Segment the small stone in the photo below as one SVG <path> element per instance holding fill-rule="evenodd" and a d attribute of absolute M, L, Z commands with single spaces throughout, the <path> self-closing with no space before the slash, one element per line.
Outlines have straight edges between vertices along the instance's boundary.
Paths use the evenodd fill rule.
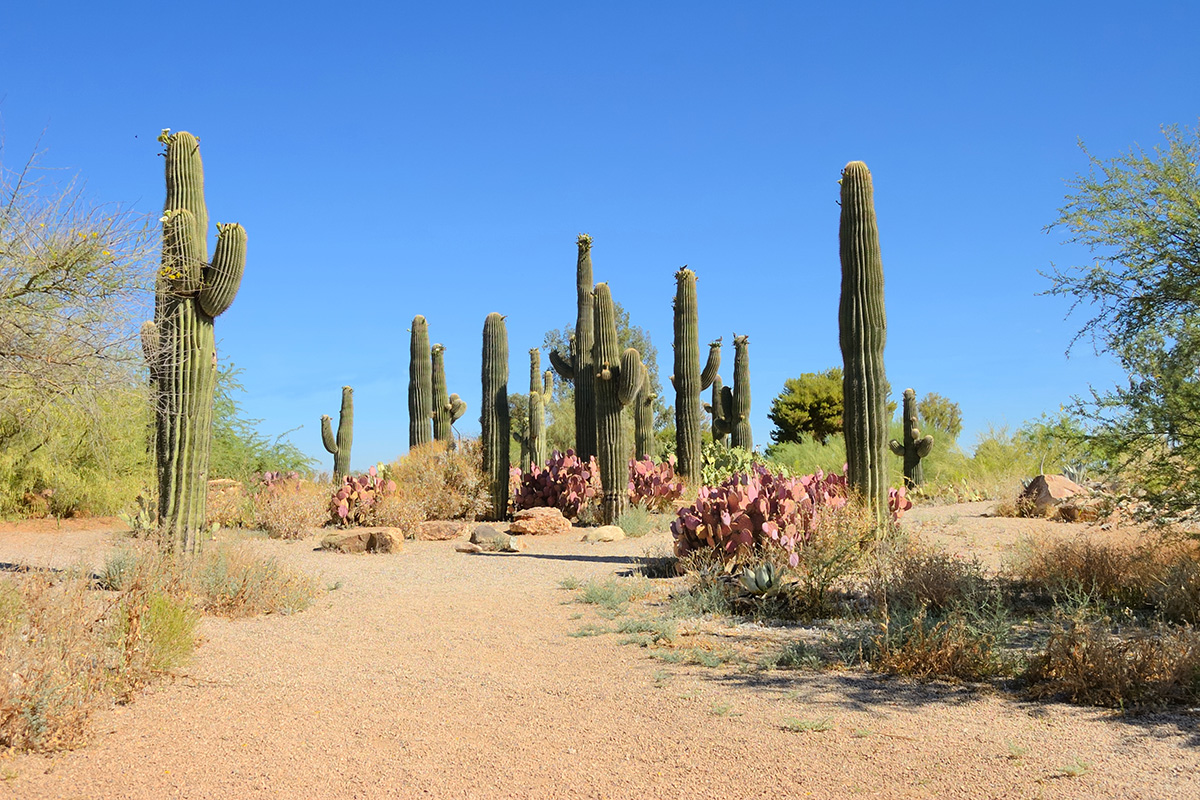
<path fill-rule="evenodd" d="M 454 545 L 454 548 L 457 552 L 471 554 L 483 553 L 483 548 L 476 544 L 468 542 L 461 542 Z"/>
<path fill-rule="evenodd" d="M 324 536 L 320 543 L 320 549 L 344 553 L 386 553 L 399 552 L 402 536 L 398 529 L 378 527 L 374 528 L 359 528 L 346 531 L 334 531 Z"/>
<path fill-rule="evenodd" d="M 566 519 L 558 508 L 548 507 L 537 507 L 522 510 L 516 513 L 514 521 L 509 527 L 509 532 L 515 534 L 542 535 L 548 535 L 569 533 L 572 528 L 570 521 Z"/>
<path fill-rule="evenodd" d="M 623 540 L 626 536 L 623 530 L 619 526 L 613 525 L 607 525 L 598 527 L 585 533 L 581 541 L 590 543 L 603 542 L 613 542 Z"/>
<path fill-rule="evenodd" d="M 415 538 L 424 541 L 443 541 L 460 538 L 466 532 L 468 527 L 467 523 L 453 520 L 449 521 L 424 521 L 418 524 Z"/>

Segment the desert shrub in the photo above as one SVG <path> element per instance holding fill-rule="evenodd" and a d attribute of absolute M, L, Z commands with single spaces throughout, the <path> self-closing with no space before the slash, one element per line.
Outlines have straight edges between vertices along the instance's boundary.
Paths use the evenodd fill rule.
<path fill-rule="evenodd" d="M 768 447 L 765 454 L 771 464 L 788 469 L 793 474 L 807 474 L 819 471 L 832 472 L 843 470 L 846 460 L 845 442 L 843 434 L 837 433 L 829 436 L 824 443 L 808 437 L 796 442 L 782 442 L 773 444 Z"/>
<path fill-rule="evenodd" d="M 624 532 L 628 537 L 637 538 L 645 535 L 654 529 L 656 520 L 655 515 L 640 506 L 630 505 L 622 513 L 615 522 Z"/>
<path fill-rule="evenodd" d="M 924 609 L 936 614 L 977 603 L 990 588 L 982 564 L 976 559 L 969 559 L 932 548 L 902 544 L 897 547 L 881 552 L 876 571 L 871 580 L 870 593 L 877 606 L 895 614 L 912 614 Z"/>
<path fill-rule="evenodd" d="M 671 509 L 675 501 L 682 497 L 685 488 L 683 482 L 677 479 L 675 472 L 675 460 L 673 456 L 658 463 L 648 457 L 638 460 L 629 460 L 629 480 L 628 495 L 631 503 L 650 511 L 661 512 Z"/>
<path fill-rule="evenodd" d="M 272 538 L 292 539 L 305 537 L 328 518 L 328 489 L 320 484 L 301 479 L 293 473 L 285 478 L 276 473 L 267 473 L 260 476 L 252 497 L 253 525 L 264 531 Z"/>
<path fill-rule="evenodd" d="M 1151 585 L 1149 592 L 1151 601 L 1162 618 L 1172 622 L 1194 624 L 1200 623 L 1200 556 L 1194 546 L 1181 546 L 1176 551 L 1176 556 L 1169 562 L 1156 582 Z"/>
<path fill-rule="evenodd" d="M 1005 672 L 1007 667 L 1000 653 L 997 630 L 980 626 L 969 614 L 957 612 L 944 616 L 931 615 L 924 608 L 907 617 L 892 617 L 886 621 L 883 631 L 874 637 L 867 658 L 873 668 L 879 671 L 921 678 L 951 678 L 967 680 L 982 680 Z"/>
<path fill-rule="evenodd" d="M 1173 628 L 1162 626 L 1123 637 L 1116 635 L 1094 623 L 1073 625 L 1052 634 L 1042 653 L 1033 659 L 1026 673 L 1030 693 L 1036 697 L 1062 697 L 1076 703 L 1122 708 L 1138 708 L 1174 704 L 1194 704 L 1200 701 L 1200 632 L 1191 627 Z"/>
<path fill-rule="evenodd" d="M 817 517 L 806 542 L 797 550 L 798 560 L 790 572 L 794 579 L 787 589 L 790 616 L 807 619 L 826 614 L 834 610 L 831 594 L 835 588 L 859 571 L 870 553 L 866 546 L 876 534 L 874 517 L 864 505 L 855 498 L 840 507 Z"/>
<path fill-rule="evenodd" d="M 241 482 L 229 479 L 209 481 L 207 489 L 206 510 L 206 521 L 208 525 L 223 528 L 246 528 L 254 525 L 255 511 L 254 501 Z"/>
<path fill-rule="evenodd" d="M 1162 555 L 1155 547 L 1145 544 L 1117 544 L 1097 541 L 1085 536 L 1053 541 L 1025 540 L 1019 553 L 1010 566 L 1014 576 L 1030 591 L 1056 602 L 1085 600 L 1094 603 L 1143 608 L 1149 601 L 1149 592 L 1164 570 Z"/>
<path fill-rule="evenodd" d="M 393 505 L 392 513 L 400 520 L 409 519 L 411 514 L 419 514 L 418 521 L 456 519 L 473 520 L 487 508 L 489 501 L 487 486 L 482 469 L 482 450 L 478 439 L 463 439 L 451 450 L 446 442 L 435 441 L 411 449 L 409 453 L 387 467 L 383 473 L 397 483 L 399 497 L 408 505 L 402 513 L 398 507 L 401 503 L 389 501 L 384 506 Z"/>
<path fill-rule="evenodd" d="M 594 503 L 601 493 L 601 487 L 598 464 L 593 456 L 586 464 L 570 449 L 565 452 L 555 451 L 544 469 L 534 464 L 528 473 L 519 473 L 516 489 L 510 493 L 513 510 L 519 510 L 536 507 L 556 507 L 568 518 L 578 518 L 585 507 Z"/>

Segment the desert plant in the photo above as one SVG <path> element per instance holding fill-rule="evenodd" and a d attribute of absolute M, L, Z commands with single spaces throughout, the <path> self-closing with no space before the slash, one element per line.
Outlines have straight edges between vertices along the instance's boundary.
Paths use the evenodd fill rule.
<path fill-rule="evenodd" d="M 723 392 L 723 385 L 720 375 L 714 375 L 711 390 L 711 402 L 704 405 L 704 409 L 711 414 L 711 433 L 713 443 L 729 447 L 728 425 L 724 415 L 724 405 L 722 400 Z"/>
<path fill-rule="evenodd" d="M 843 168 L 841 183 L 840 254 L 842 277 L 839 310 L 839 341 L 843 357 L 843 426 L 847 456 L 847 477 L 851 485 L 875 510 L 881 524 L 885 514 L 888 470 L 885 457 L 888 417 L 886 410 L 888 388 L 883 359 L 886 331 L 882 264 L 874 205 L 871 174 L 864 163 L 855 161 Z"/>
<path fill-rule="evenodd" d="M 630 503 L 656 513 L 671 509 L 675 501 L 682 497 L 685 487 L 683 481 L 676 478 L 675 467 L 674 456 L 658 463 L 648 457 L 629 461 L 629 485 L 628 490 Z"/>
<path fill-rule="evenodd" d="M 328 520 L 328 487 L 323 485 L 300 479 L 297 475 L 282 476 L 277 473 L 264 473 L 252 494 L 253 524 L 273 538 L 295 539 L 305 537 Z"/>
<path fill-rule="evenodd" d="M 753 440 L 751 426 L 749 419 L 751 408 L 750 383 L 748 360 L 748 336 L 734 336 L 735 358 L 733 387 L 722 388 L 723 423 L 730 435 L 730 447 L 753 451 Z"/>
<path fill-rule="evenodd" d="M 156 425 L 155 448 L 158 479 L 159 524 L 164 546 L 188 552 L 198 552 L 204 523 L 216 358 L 213 320 L 230 307 L 239 288 L 245 264 L 246 231 L 237 223 L 219 224 L 217 244 L 210 263 L 207 252 L 207 215 L 203 191 L 203 172 L 197 139 L 189 133 L 164 131 L 158 139 L 166 145 L 166 200 L 164 205 L 162 263 L 157 280 L 154 319 L 142 326 L 143 347 L 150 370 Z"/>
<path fill-rule="evenodd" d="M 466 403 L 456 394 L 448 394 L 444 363 L 444 344 L 434 344 L 431 349 L 431 364 L 432 372 L 431 383 L 433 395 L 433 437 L 435 441 L 452 442 L 453 436 L 452 425 L 465 413 Z"/>
<path fill-rule="evenodd" d="M 376 466 L 371 466 L 366 473 L 358 476 L 344 475 L 342 485 L 335 490 L 329 501 L 330 522 L 343 527 L 375 525 L 374 508 L 382 498 L 396 491 L 396 482 L 380 474 Z"/>
<path fill-rule="evenodd" d="M 592 263 L 591 256 L 592 237 L 581 232 L 577 239 L 577 318 L 569 354 L 561 354 L 555 349 L 550 349 L 549 358 L 554 369 L 562 379 L 573 384 L 574 396 L 576 441 L 574 450 L 585 460 L 596 454 L 596 428 L 594 383 L 597 371 L 594 358 L 595 330 Z"/>
<path fill-rule="evenodd" d="M 544 468 L 534 464 L 528 473 L 517 472 L 517 485 L 512 494 L 512 503 L 514 510 L 536 507 L 556 507 L 568 518 L 577 518 L 586 505 L 597 500 L 602 490 L 599 473 L 599 467 L 594 457 L 584 461 L 571 449 L 563 453 L 557 451 L 548 459 Z"/>
<path fill-rule="evenodd" d="M 396 492 L 384 498 L 379 512 L 380 523 L 408 530 L 414 521 L 460 519 L 473 520 L 486 511 L 491 500 L 482 468 L 482 456 L 479 439 L 466 439 L 452 450 L 446 442 L 435 442 L 412 449 L 401 458 L 386 467 L 385 474 L 398 485 Z"/>
<path fill-rule="evenodd" d="M 634 430 L 634 457 L 639 459 L 646 458 L 654 459 L 656 451 L 656 438 L 654 430 L 654 418 L 657 395 L 653 390 L 648 380 L 644 380 L 633 402 Z"/>
<path fill-rule="evenodd" d="M 903 441 L 889 440 L 889 446 L 893 453 L 903 457 L 903 473 L 906 488 L 912 488 L 924 482 L 921 460 L 931 452 L 934 440 L 931 435 L 921 436 L 917 426 L 918 416 L 915 391 L 911 388 L 906 388 L 903 394 Z"/>
<path fill-rule="evenodd" d="M 696 278 L 695 273 L 685 267 L 675 273 L 677 287 L 674 303 L 674 372 L 672 380 L 676 396 L 675 408 L 676 422 L 676 454 L 679 460 L 679 474 L 686 481 L 695 481 L 699 477 L 701 465 L 701 392 L 712 384 L 719 368 L 721 339 L 710 343 L 707 361 L 702 371 L 700 364 Z M 640 451 L 634 454 L 641 458 Z"/>
<path fill-rule="evenodd" d="M 508 373 L 508 344 L 504 316 L 494 312 L 487 316 L 483 330 L 482 383 L 483 390 L 481 415 L 483 466 L 488 482 L 491 501 L 491 519 L 502 519 L 507 515 L 509 483 L 510 449 L 510 424 L 507 387 Z"/>
<path fill-rule="evenodd" d="M 410 352 L 408 398 L 409 428 L 409 448 L 428 443 L 432 439 L 432 421 L 434 417 L 434 404 L 432 382 L 433 378 L 432 357 L 426 319 L 421 315 L 416 315 L 413 320 L 410 330 Z"/>
<path fill-rule="evenodd" d="M 616 323 L 611 294 L 608 285 L 600 282 L 595 289 L 594 309 L 596 342 L 595 351 L 596 380 L 594 384 L 597 433 L 597 455 L 603 488 L 600 506 L 600 514 L 603 524 L 613 524 L 624 509 L 628 482 L 625 451 L 622 442 L 621 410 L 632 402 L 645 378 L 645 372 L 639 352 L 632 347 L 619 354 Z"/>
<path fill-rule="evenodd" d="M 540 349 L 530 348 L 530 371 L 529 420 L 527 430 L 528 445 L 526 451 L 528 455 L 527 462 L 522 464 L 527 470 L 531 464 L 542 464 L 547 456 L 546 446 L 545 408 L 551 397 L 553 386 L 553 380 L 551 371 L 541 372 Z"/>
<path fill-rule="evenodd" d="M 336 440 L 331 429 L 331 418 L 327 415 L 321 416 L 321 429 L 323 445 L 334 457 L 333 479 L 336 483 L 349 474 L 353 432 L 353 388 L 343 385 L 341 406 Z"/>

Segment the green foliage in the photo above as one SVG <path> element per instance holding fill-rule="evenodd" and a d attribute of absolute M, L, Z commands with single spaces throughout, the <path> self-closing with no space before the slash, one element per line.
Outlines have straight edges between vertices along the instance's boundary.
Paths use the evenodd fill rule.
<path fill-rule="evenodd" d="M 922 426 L 935 428 L 949 435 L 949 442 L 956 441 L 962 430 L 962 416 L 960 406 L 939 394 L 931 392 L 924 395 L 918 403 L 918 419 Z"/>
<path fill-rule="evenodd" d="M 245 393 L 245 388 L 238 378 L 244 371 L 230 363 L 218 367 L 214 392 L 210 478 L 229 478 L 249 483 L 254 474 L 270 471 L 310 473 L 316 463 L 286 438 L 290 431 L 270 439 L 259 433 L 260 420 L 246 417 L 238 397 Z"/>
<path fill-rule="evenodd" d="M 1116 356 L 1129 379 L 1108 391 L 1092 390 L 1091 397 L 1075 399 L 1072 409 L 1089 427 L 1092 440 L 1115 458 L 1114 466 L 1134 469 L 1151 502 L 1166 510 L 1193 508 L 1200 500 L 1200 474 L 1192 466 L 1200 461 L 1200 378 L 1195 369 L 1200 353 L 1200 271 L 1195 268 L 1200 242 L 1200 129 L 1164 128 L 1165 143 L 1148 151 L 1138 146 L 1109 160 L 1101 160 L 1082 148 L 1090 163 L 1090 171 L 1069 181 L 1071 192 L 1049 230 L 1065 230 L 1067 242 L 1088 249 L 1087 264 L 1052 271 L 1048 293 L 1073 299 L 1072 312 L 1084 306 L 1093 316 L 1085 322 L 1072 344 L 1084 337 Z"/>
<path fill-rule="evenodd" d="M 754 464 L 768 464 L 767 459 L 760 454 L 740 448 L 729 447 L 706 440 L 702 446 L 702 457 L 700 477 L 700 486 L 717 486 L 733 475 L 748 473 Z"/>
<path fill-rule="evenodd" d="M 839 433 L 828 437 L 824 444 L 806 436 L 803 441 L 772 444 L 766 451 L 765 456 L 773 464 L 785 467 L 795 474 L 810 474 L 819 470 L 827 472 L 843 472 L 846 461 L 844 437 Z"/>
<path fill-rule="evenodd" d="M 798 378 L 786 379 L 784 389 L 772 402 L 768 418 L 776 425 L 770 436 L 775 443 L 800 443 L 812 438 L 822 444 L 826 443 L 831 435 L 842 432 L 843 390 L 842 386 L 843 376 L 841 367 L 834 367 L 819 373 L 804 373 Z"/>

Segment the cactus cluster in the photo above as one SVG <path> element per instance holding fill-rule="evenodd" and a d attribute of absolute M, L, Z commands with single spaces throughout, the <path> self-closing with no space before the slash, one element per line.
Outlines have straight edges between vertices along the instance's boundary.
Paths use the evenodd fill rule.
<path fill-rule="evenodd" d="M 921 437 L 917 424 L 918 416 L 915 391 L 911 388 L 906 388 L 903 394 L 903 443 L 893 439 L 889 441 L 889 446 L 893 453 L 903 457 L 903 469 L 905 488 L 912 488 L 923 483 L 923 472 L 921 461 L 932 449 L 934 441 L 931 435 Z"/>
<path fill-rule="evenodd" d="M 331 417 L 327 415 L 321 416 L 321 429 L 322 439 L 325 449 L 334 456 L 333 478 L 335 482 L 341 481 L 350 472 L 350 462 L 353 434 L 353 388 L 345 385 L 342 389 L 342 398 L 336 440 L 331 428 Z"/>
<path fill-rule="evenodd" d="M 576 451 L 585 459 L 597 454 L 597 433 L 595 388 L 595 328 L 593 274 L 591 258 L 592 237 L 581 233 L 577 239 L 577 316 L 575 330 L 570 343 L 570 352 L 564 355 L 552 350 L 549 356 L 552 367 L 562 379 L 573 383 L 576 433 Z"/>
<path fill-rule="evenodd" d="M 674 455 L 663 462 L 656 462 L 649 456 L 629 461 L 629 476 L 628 493 L 630 502 L 651 511 L 660 512 L 671 509 L 675 501 L 684 495 L 685 485 L 676 475 Z"/>
<path fill-rule="evenodd" d="M 851 484 L 874 510 L 878 522 L 882 523 L 887 501 L 887 397 L 889 393 L 883 359 L 886 331 L 883 276 L 871 175 L 865 164 L 857 161 L 848 163 L 842 173 L 839 240 L 842 277 L 839 310 L 839 342 L 843 357 L 843 426 L 847 456 L 847 476 Z"/>
<path fill-rule="evenodd" d="M 344 475 L 340 480 L 341 485 L 334 493 L 330 502 L 330 521 L 341 527 L 349 527 L 357 525 L 369 525 L 373 520 L 371 515 L 381 499 L 395 492 L 397 487 L 395 482 L 380 474 L 376 467 L 371 466 L 366 474 L 358 476 Z"/>
<path fill-rule="evenodd" d="M 699 479 L 701 459 L 701 392 L 716 381 L 720 362 L 721 339 L 710 343 L 708 357 L 702 370 L 700 364 L 698 325 L 698 311 L 695 274 L 685 266 L 675 273 L 677 285 L 673 306 L 674 316 L 674 373 L 671 380 L 675 390 L 676 446 L 680 476 L 687 482 Z"/>
<path fill-rule="evenodd" d="M 537 507 L 556 507 L 568 518 L 576 518 L 587 503 L 598 496 L 602 489 L 599 476 L 599 467 L 594 457 L 584 460 L 577 456 L 572 449 L 564 453 L 556 451 L 546 460 L 545 467 L 535 464 L 526 472 L 517 476 L 515 489 L 512 494 L 512 505 L 515 510 Z"/>
<path fill-rule="evenodd" d="M 143 325 L 142 339 L 149 369 L 155 419 L 154 452 L 158 494 L 158 523 L 165 547 L 190 554 L 198 551 L 205 522 L 216 356 L 213 320 L 231 306 L 240 285 L 245 265 L 246 233 L 240 224 L 217 224 L 218 240 L 210 262 L 207 250 L 208 216 L 204 198 L 203 171 L 198 139 L 189 133 L 164 130 L 158 140 L 166 145 L 166 199 L 164 204 L 162 262 L 156 280 L 154 320 Z"/>
<path fill-rule="evenodd" d="M 494 312 L 487 316 L 483 331 L 482 362 L 482 399 L 481 418 L 483 467 L 491 502 L 491 518 L 499 520 L 507 515 L 509 484 L 510 440 L 510 422 L 507 385 L 508 377 L 508 347 L 506 327 L 502 314 Z"/>
<path fill-rule="evenodd" d="M 619 351 L 614 305 L 608 285 L 600 282 L 594 292 L 595 342 L 595 413 L 597 433 L 597 455 L 603 489 L 600 512 L 602 524 L 614 524 L 624 511 L 626 504 L 627 469 L 622 438 L 621 411 L 633 401 L 646 377 L 640 355 L 634 347 Z"/>

